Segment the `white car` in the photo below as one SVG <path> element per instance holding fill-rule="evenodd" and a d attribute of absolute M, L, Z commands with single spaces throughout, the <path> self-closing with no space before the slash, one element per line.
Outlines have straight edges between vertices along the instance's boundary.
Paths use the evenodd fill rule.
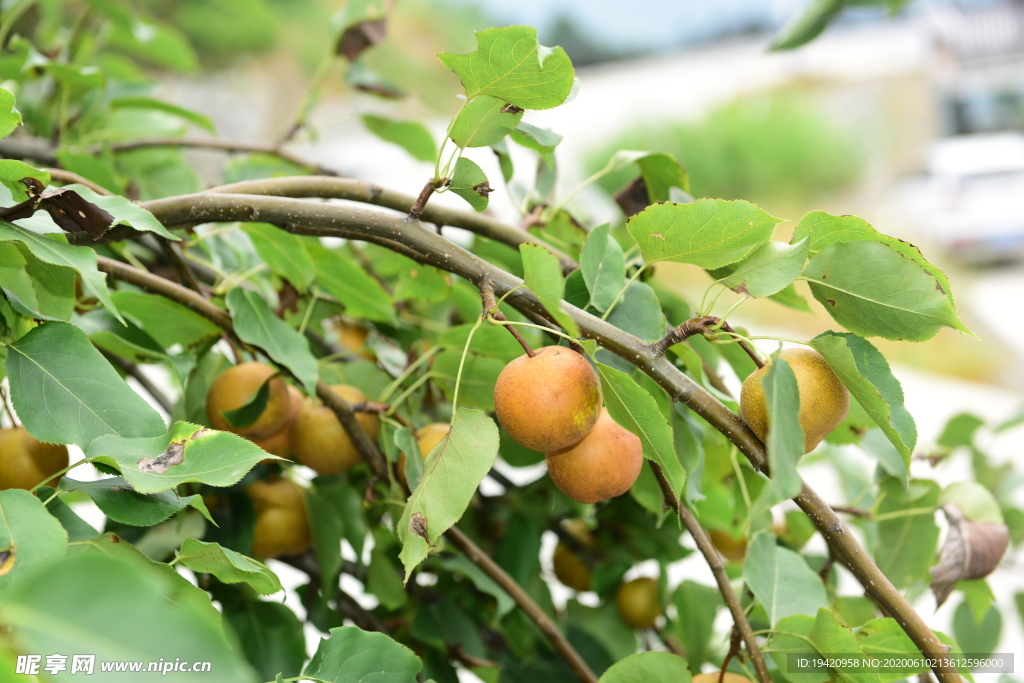
<path fill-rule="evenodd" d="M 1024 258 L 1024 134 L 1007 133 L 956 136 L 936 141 L 928 154 L 928 177 L 906 194 L 908 209 L 930 238 L 946 248 L 950 256 L 961 262 L 976 265 L 1016 261 Z"/>

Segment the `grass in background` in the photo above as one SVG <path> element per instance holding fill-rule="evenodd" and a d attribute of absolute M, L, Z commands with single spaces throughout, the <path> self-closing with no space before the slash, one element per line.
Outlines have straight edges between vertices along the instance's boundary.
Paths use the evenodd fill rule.
<path fill-rule="evenodd" d="M 687 123 L 667 121 L 638 124 L 612 139 L 608 146 L 588 159 L 588 172 L 602 168 L 615 149 L 636 149 L 672 153 L 690 174 L 691 190 L 695 197 L 741 198 L 769 206 L 798 205 L 847 188 L 857 179 L 861 165 L 855 142 L 849 134 L 830 120 L 825 112 L 800 93 L 792 90 L 779 90 L 740 99 L 712 110 L 703 120 Z M 603 179 L 602 185 L 608 192 L 615 192 L 637 173 L 634 167 Z"/>

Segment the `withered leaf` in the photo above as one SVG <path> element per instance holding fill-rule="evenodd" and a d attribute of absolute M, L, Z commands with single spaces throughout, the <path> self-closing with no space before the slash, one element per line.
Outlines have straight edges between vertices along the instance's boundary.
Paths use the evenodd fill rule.
<path fill-rule="evenodd" d="M 86 200 L 73 190 L 59 189 L 43 195 L 38 208 L 47 211 L 53 220 L 59 227 L 67 232 L 86 232 L 95 239 L 101 237 L 117 221 L 112 214 Z"/>
<path fill-rule="evenodd" d="M 931 586 L 936 599 L 937 607 L 942 605 L 949 596 L 958 581 L 983 578 L 994 571 L 1007 549 L 1009 540 L 1008 527 L 1003 524 L 971 521 L 965 518 L 961 510 L 956 505 L 948 504 L 941 507 L 949 522 L 949 530 L 937 565 L 930 569 L 932 580 Z"/>
<path fill-rule="evenodd" d="M 646 208 L 650 203 L 646 184 L 642 176 L 638 176 L 635 180 L 615 194 L 614 199 L 627 217 L 631 217 Z"/>
<path fill-rule="evenodd" d="M 370 47 L 380 42 L 386 37 L 387 29 L 387 19 L 360 22 L 345 30 L 337 44 L 336 54 L 345 56 L 348 60 L 353 61 L 364 51 Z"/>

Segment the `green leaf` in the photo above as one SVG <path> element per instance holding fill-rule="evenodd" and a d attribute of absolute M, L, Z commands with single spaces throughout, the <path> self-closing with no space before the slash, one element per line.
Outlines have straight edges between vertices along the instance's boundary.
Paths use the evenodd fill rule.
<path fill-rule="evenodd" d="M 514 166 L 510 151 L 507 143 L 504 139 L 490 146 L 497 159 L 503 178 L 506 183 L 510 182 L 514 174 Z"/>
<path fill-rule="evenodd" d="M 656 652 L 652 651 L 635 654 L 629 656 L 610 667 L 599 679 L 600 683 L 649 683 L 653 681 L 671 681 L 681 683 L 689 683 L 691 676 L 686 659 L 674 654 L 666 652 Z"/>
<path fill-rule="evenodd" d="M 673 630 L 685 646 L 688 662 L 692 670 L 699 671 L 702 663 L 707 661 L 712 652 L 709 646 L 714 635 L 713 623 L 719 610 L 724 604 L 719 592 L 716 588 L 697 583 L 690 580 L 686 580 L 675 589 L 672 598 L 677 610 L 677 618 L 673 624 Z"/>
<path fill-rule="evenodd" d="M 51 653 L 88 653 L 97 656 L 96 673 L 100 662 L 115 661 L 154 662 L 173 653 L 187 654 L 188 661 L 209 662 L 217 680 L 224 683 L 253 683 L 254 675 L 240 653 L 230 646 L 215 612 L 191 599 L 181 599 L 180 583 L 163 571 L 141 563 L 94 552 L 71 556 L 35 575 L 4 600 L 4 623 L 17 630 L 20 644 L 30 652 Z M 133 618 L 115 618 L 111 615 L 129 615 Z"/>
<path fill-rule="evenodd" d="M 309 395 L 315 394 L 319 374 L 316 360 L 310 351 L 308 341 L 305 337 L 276 316 L 259 293 L 237 287 L 228 292 L 226 300 L 233 319 L 235 332 L 243 342 L 260 347 L 274 361 L 288 368 L 300 381 Z"/>
<path fill-rule="evenodd" d="M 198 58 L 185 35 L 176 27 L 162 23 L 148 21 L 136 16 L 127 16 L 116 22 L 110 37 L 111 46 L 159 66 L 187 73 L 195 70 L 198 65 Z"/>
<path fill-rule="evenodd" d="M 466 355 L 459 392 L 460 404 L 489 412 L 494 410 L 493 394 L 496 380 L 506 363 L 500 359 L 471 352 Z M 434 361 L 432 372 L 435 383 L 449 401 L 453 398 L 456 379 L 462 356 L 462 349 L 449 349 L 438 354 Z M 506 336 L 513 338 L 505 332 Z"/>
<path fill-rule="evenodd" d="M 130 321 L 123 324 L 119 322 L 105 309 L 95 309 L 75 318 L 75 324 L 87 334 L 91 342 L 101 350 L 126 358 L 134 362 L 150 362 L 167 360 L 168 356 L 162 347 L 140 328 Z"/>
<path fill-rule="evenodd" d="M 355 626 L 330 629 L 330 637 L 321 641 L 316 651 L 303 671 L 303 676 L 330 683 L 363 683 L 371 680 L 375 683 L 416 683 L 416 674 L 422 670 L 422 663 L 411 650 L 383 634 L 364 631 Z"/>
<path fill-rule="evenodd" d="M 831 368 L 850 391 L 853 397 L 878 426 L 901 455 L 908 470 L 912 453 L 917 441 L 917 429 L 913 418 L 904 405 L 904 395 L 899 381 L 894 377 L 884 356 L 868 341 L 853 334 L 830 332 L 821 333 L 811 341 L 812 347 L 821 354 Z"/>
<path fill-rule="evenodd" d="M 962 592 L 964 599 L 974 619 L 976 625 L 980 625 L 984 619 L 989 609 L 995 602 L 995 596 L 988 582 L 982 578 L 973 580 L 959 580 L 955 587 Z"/>
<path fill-rule="evenodd" d="M 793 683 L 824 683 L 832 680 L 828 669 L 823 667 L 805 667 L 799 672 L 790 672 L 788 662 L 787 654 L 808 654 L 816 651 L 810 639 L 810 634 L 816 619 L 810 615 L 799 614 L 786 617 L 779 621 L 764 651 L 769 654 L 784 677 Z"/>
<path fill-rule="evenodd" d="M 617 241 L 610 235 L 610 223 L 605 223 L 593 229 L 587 237 L 582 250 L 580 259 L 582 275 L 591 297 L 591 304 L 600 311 L 606 311 L 622 289 L 625 281 L 625 262 L 623 250 Z"/>
<path fill-rule="evenodd" d="M 249 441 L 231 433 L 216 431 L 185 422 L 176 422 L 170 431 L 161 436 L 148 438 L 125 438 L 113 435 L 99 437 L 84 450 L 88 458 L 100 458 L 100 462 L 117 468 L 131 486 L 139 493 L 156 493 L 171 489 L 186 481 L 194 481 L 216 486 L 229 486 L 237 482 L 258 462 L 266 458 L 274 458 Z"/>
<path fill-rule="evenodd" d="M 808 566 L 803 557 L 789 549 L 777 546 L 774 534 L 758 531 L 750 542 L 743 568 L 743 579 L 766 611 L 771 625 L 776 626 L 781 619 L 791 615 L 814 614 L 820 607 L 826 607 L 828 603 L 824 588 L 818 575 Z"/>
<path fill-rule="evenodd" d="M 646 262 L 671 261 L 694 264 L 708 269 L 721 267 L 742 260 L 758 246 L 769 241 L 776 225 L 780 221 L 749 202 L 738 200 L 700 199 L 686 204 L 661 203 L 650 206 L 628 220 L 627 229 L 640 246 L 641 254 Z"/>
<path fill-rule="evenodd" d="M 943 489 L 938 500 L 939 505 L 953 504 L 963 512 L 965 518 L 973 522 L 1000 524 L 1004 524 L 1004 518 L 998 502 L 989 490 L 978 482 L 972 481 L 961 481 L 952 483 Z"/>
<path fill-rule="evenodd" d="M 670 188 L 676 187 L 689 192 L 689 182 L 687 172 L 672 155 L 663 153 L 649 153 L 635 161 L 640 169 L 640 173 L 645 185 L 650 203 L 664 202 L 670 200 Z"/>
<path fill-rule="evenodd" d="M 554 167 L 554 151 L 558 144 L 562 141 L 563 137 L 553 131 L 535 126 L 526 122 L 520 122 L 510 134 L 511 139 L 519 145 L 523 147 L 537 152 L 546 163 L 548 167 Z"/>
<path fill-rule="evenodd" d="M 96 252 L 85 246 L 75 246 L 67 244 L 63 236 L 46 237 L 16 225 L 0 220 L 0 242 L 20 242 L 39 260 L 52 265 L 71 268 L 80 274 L 84 291 L 95 297 L 116 316 L 120 316 L 108 293 L 105 276 L 97 270 Z"/>
<path fill-rule="evenodd" d="M 284 604 L 259 600 L 247 599 L 234 604 L 224 604 L 223 615 L 238 636 L 247 659 L 258 672 L 261 680 L 270 680 L 279 675 L 290 678 L 297 677 L 306 658 L 305 641 L 302 623 L 291 608 Z"/>
<path fill-rule="evenodd" d="M 38 259 L 23 245 L 19 250 L 25 261 L 27 274 L 29 275 L 38 305 L 38 309 L 43 315 L 66 321 L 71 317 L 75 304 L 75 273 L 71 269 L 46 263 Z M 7 243 L 2 246 L 11 248 L 12 244 Z"/>
<path fill-rule="evenodd" d="M 800 9 L 783 27 L 773 39 L 770 49 L 775 50 L 790 50 L 805 44 L 817 37 L 840 12 L 846 4 L 845 0 L 812 0 L 809 5 Z"/>
<path fill-rule="evenodd" d="M 885 657 L 898 656 L 901 664 L 906 664 L 900 668 L 879 672 L 880 683 L 891 683 L 907 678 L 911 675 L 924 672 L 929 668 L 918 651 L 916 646 L 896 620 L 892 618 L 874 618 L 863 625 L 857 632 L 858 645 L 866 654 Z"/>
<path fill-rule="evenodd" d="M 342 565 L 341 542 L 344 535 L 344 522 L 329 489 L 325 490 L 320 483 L 314 482 L 313 486 L 308 489 L 305 494 L 306 507 L 313 547 L 324 585 L 334 585 Z"/>
<path fill-rule="evenodd" d="M 771 508 L 775 503 L 794 497 L 801 492 L 802 482 L 796 466 L 805 449 L 805 439 L 803 430 L 799 422 L 800 408 L 800 395 L 793 371 L 785 360 L 779 357 L 772 362 L 767 373 L 761 380 L 767 406 L 769 430 L 766 443 L 768 459 L 772 476 L 754 505 L 751 514 L 756 515 Z"/>
<path fill-rule="evenodd" d="M 878 535 L 873 554 L 877 565 L 899 590 L 905 588 L 917 581 L 927 578 L 929 567 L 933 565 L 939 534 L 939 530 L 934 519 L 934 511 L 938 504 L 940 489 L 936 482 L 924 480 L 911 480 L 908 491 L 904 489 L 904 481 L 889 476 L 881 483 L 876 515 L 909 512 L 913 513 L 886 519 L 878 523 Z"/>
<path fill-rule="evenodd" d="M 976 622 L 966 602 L 962 602 L 957 608 L 953 617 L 953 633 L 958 644 L 967 652 L 976 653 L 980 657 L 986 657 L 994 652 L 999 643 L 1002 627 L 1002 615 L 997 607 L 991 606 L 980 623 Z"/>
<path fill-rule="evenodd" d="M 489 195 L 492 191 L 489 185 L 487 177 L 479 166 L 474 162 L 461 156 L 457 161 L 448 187 L 452 192 L 466 200 L 477 212 L 483 211 L 487 208 Z"/>
<path fill-rule="evenodd" d="M 197 112 L 155 99 L 146 97 L 129 97 L 113 98 L 109 104 L 112 109 L 124 108 L 151 109 L 166 112 L 190 122 L 214 134 L 216 133 L 213 121 L 209 118 Z"/>
<path fill-rule="evenodd" d="M 503 101 L 486 95 L 482 95 L 468 102 L 460 111 L 453 122 L 448 136 L 461 148 L 483 147 L 497 144 L 507 136 L 519 123 L 524 112 L 520 109 L 509 110 Z"/>
<path fill-rule="evenodd" d="M 630 283 L 619 302 L 608 316 L 608 322 L 648 342 L 653 342 L 663 337 L 666 332 L 666 320 L 656 293 L 647 283 L 634 281 Z"/>
<path fill-rule="evenodd" d="M 8 90 L 0 88 L 0 138 L 3 138 L 12 133 L 17 126 L 22 123 L 22 117 L 15 107 L 15 96 Z"/>
<path fill-rule="evenodd" d="M 839 623 L 834 613 L 830 609 L 823 607 L 818 610 L 814 624 L 811 629 L 810 637 L 817 651 L 823 655 L 856 656 L 865 657 L 864 651 L 858 642 L 856 635 L 848 628 Z M 875 671 L 858 671 L 845 668 L 835 668 L 835 674 L 840 681 L 852 683 L 880 683 L 879 674 Z"/>
<path fill-rule="evenodd" d="M 398 536 L 403 546 L 400 557 L 405 568 L 407 582 L 413 568 L 423 561 L 442 534 L 458 521 L 468 506 L 480 483 L 493 465 L 499 449 L 499 437 L 497 427 L 492 419 L 477 409 L 459 408 L 453 418 L 451 430 L 448 435 L 431 453 L 424 464 L 423 479 L 410 497 L 397 526 Z"/>
<path fill-rule="evenodd" d="M 36 438 L 49 443 L 74 444 L 84 448 L 100 435 L 114 435 L 122 437 L 147 437 L 167 432 L 162 418 L 144 399 L 133 391 L 94 347 L 80 329 L 67 323 L 48 322 L 39 326 L 8 347 L 6 370 L 10 378 L 12 401 L 25 426 Z"/>
<path fill-rule="evenodd" d="M 261 595 L 269 595 L 283 590 L 280 581 L 274 572 L 258 561 L 221 546 L 217 543 L 208 543 L 191 538 L 185 540 L 176 556 L 178 562 L 198 572 L 211 574 L 224 583 L 246 583 Z"/>
<path fill-rule="evenodd" d="M 61 559 L 67 552 L 68 535 L 58 520 L 49 514 L 41 501 L 30 493 L 20 489 L 0 490 L 0 595 L 6 604 L 13 591 L 40 571 L 45 566 Z"/>
<path fill-rule="evenodd" d="M 123 315 L 131 319 L 163 348 L 169 348 L 177 344 L 188 347 L 221 334 L 220 328 L 185 306 L 161 296 L 126 290 L 112 293 L 111 298 Z"/>
<path fill-rule="evenodd" d="M 266 408 L 270 393 L 270 382 L 280 375 L 274 374 L 262 383 L 243 405 L 236 409 L 220 411 L 222 415 L 231 427 L 240 428 L 252 425 L 260 416 Z"/>
<path fill-rule="evenodd" d="M 395 254 L 398 259 L 400 270 L 394 287 L 393 298 L 397 301 L 413 300 L 431 303 L 447 300 L 451 288 L 449 274 L 437 268 L 419 263 L 403 256 Z"/>
<path fill-rule="evenodd" d="M 385 141 L 393 143 L 401 147 L 418 161 L 433 162 L 437 156 L 437 146 L 430 132 L 422 123 L 409 121 L 398 121 L 374 115 L 362 115 L 362 120 L 367 129 Z"/>
<path fill-rule="evenodd" d="M 603 398 L 610 416 L 620 425 L 637 436 L 641 440 L 644 457 L 661 466 L 668 481 L 677 497 L 681 497 L 686 481 L 686 474 L 675 453 L 673 431 L 671 426 L 660 411 L 654 398 L 627 374 L 598 362 L 597 367 L 601 381 Z"/>
<path fill-rule="evenodd" d="M 26 185 L 21 181 L 28 178 L 39 180 L 44 187 L 50 183 L 50 177 L 47 172 L 38 170 L 18 160 L 6 159 L 0 159 L 0 183 L 11 192 L 13 202 L 20 203 L 29 199 Z"/>
<path fill-rule="evenodd" d="M 467 55 L 444 53 L 439 55 L 440 62 L 459 76 L 470 100 L 480 95 L 487 95 L 525 109 L 547 109 L 563 104 L 572 90 L 575 76 L 570 59 L 561 47 L 547 48 L 539 45 L 535 28 L 524 26 L 485 29 L 476 33 L 478 49 Z"/>
<path fill-rule="evenodd" d="M 200 512 L 204 517 L 213 522 L 201 495 L 179 496 L 175 491 L 165 491 L 160 493 L 144 495 L 137 492 L 121 477 L 107 478 L 89 482 L 79 482 L 66 477 L 61 480 L 60 488 L 69 491 L 80 491 L 88 495 L 105 515 L 116 522 L 133 526 L 153 526 L 162 522 L 186 507 L 191 506 Z"/>
<path fill-rule="evenodd" d="M 415 491 L 423 475 L 423 468 L 426 454 L 421 454 L 418 444 L 412 429 L 400 428 L 394 431 L 393 441 L 397 449 L 406 455 L 404 473 L 410 491 Z"/>
<path fill-rule="evenodd" d="M 48 486 L 40 486 L 35 492 L 35 496 L 44 503 L 48 512 L 56 518 L 67 532 L 67 540 L 71 543 L 95 538 L 99 532 L 86 522 L 63 501 L 57 496 L 53 496 L 56 490 Z"/>
<path fill-rule="evenodd" d="M 770 241 L 758 247 L 745 259 L 737 265 L 731 274 L 721 280 L 722 284 L 735 292 L 757 298 L 770 296 L 781 291 L 793 282 L 803 269 L 808 250 L 808 241 L 805 239 L 791 245 L 776 241 Z"/>
<path fill-rule="evenodd" d="M 959 320 L 949 298 L 936 278 L 915 262 L 886 244 L 870 241 L 839 242 L 823 249 L 808 263 L 801 276 L 809 282 L 813 295 L 837 322 L 852 332 L 864 336 L 879 336 L 892 340 L 924 341 L 931 338 L 944 326 L 970 333 Z"/>
<path fill-rule="evenodd" d="M 307 242 L 306 248 L 312 260 L 317 283 L 346 307 L 346 312 L 353 317 L 394 324 L 395 320 L 395 311 L 391 298 L 374 279 L 344 256 L 317 243 Z"/>
<path fill-rule="evenodd" d="M 570 315 L 561 308 L 565 283 L 558 259 L 542 245 L 523 243 L 519 246 L 525 272 L 524 279 L 525 284 L 535 295 L 554 320 L 573 338 L 580 336 L 579 328 Z"/>
<path fill-rule="evenodd" d="M 115 218 L 110 227 L 118 225 L 126 225 L 140 231 L 147 231 L 157 234 L 166 239 L 174 241 L 180 241 L 179 237 L 170 232 L 147 210 L 124 197 L 113 195 L 107 196 L 98 194 L 89 188 L 78 184 L 65 185 L 65 189 L 72 190 L 79 194 L 82 198 L 108 212 Z"/>
<path fill-rule="evenodd" d="M 305 291 L 314 279 L 314 265 L 307 250 L 303 239 L 269 224 L 263 223 L 247 223 L 242 226 L 243 231 L 249 236 L 260 258 L 272 272 L 287 280 L 300 291 Z"/>
<path fill-rule="evenodd" d="M 503 589 L 481 569 L 464 556 L 455 556 L 457 557 L 445 558 L 442 562 L 443 566 L 449 571 L 461 574 L 470 579 L 478 590 L 492 596 L 496 599 L 496 618 L 500 619 L 515 608 L 515 603 L 511 596 Z"/>
<path fill-rule="evenodd" d="M 16 307 L 17 305 L 12 298 L 12 294 L 25 305 L 30 308 L 38 308 L 39 304 L 33 284 L 26 267 L 28 262 L 15 243 L 1 243 L 0 248 L 0 280 L 4 294 Z"/>
<path fill-rule="evenodd" d="M 390 558 L 393 554 L 383 544 L 379 543 L 372 548 L 370 563 L 367 574 L 366 590 L 378 598 L 381 604 L 388 609 L 399 609 L 408 602 L 408 595 L 396 568 Z M 385 532 L 389 537 L 391 532 Z"/>

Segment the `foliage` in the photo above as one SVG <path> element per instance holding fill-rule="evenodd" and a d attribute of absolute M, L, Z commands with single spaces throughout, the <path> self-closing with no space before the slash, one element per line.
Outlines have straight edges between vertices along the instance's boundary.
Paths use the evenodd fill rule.
<path fill-rule="evenodd" d="M 654 121 L 634 126 L 616 134 L 607 146 L 589 155 L 591 169 L 598 169 L 614 151 L 622 149 L 648 149 L 671 154 L 686 168 L 692 179 L 692 196 L 750 200 L 778 206 L 803 205 L 808 201 L 844 189 L 857 179 L 859 164 L 857 149 L 849 133 L 839 128 L 800 91 L 780 90 L 745 97 L 718 107 L 695 122 Z M 618 192 L 635 172 L 628 169 L 602 179 L 601 186 L 608 192 Z"/>
<path fill-rule="evenodd" d="M 813 212 L 801 219 L 791 242 L 773 239 L 780 221 L 749 200 L 773 193 L 834 189 L 855 166 L 812 114 L 790 101 L 770 97 L 759 114 L 730 105 L 705 125 L 656 132 L 672 144 L 609 150 L 592 182 L 627 188 L 625 225 L 583 225 L 556 180 L 559 134 L 531 124 L 531 112 L 558 106 L 571 97 L 577 78 L 566 52 L 538 44 L 536 29 L 518 26 L 482 30 L 464 51 L 440 54 L 466 95 L 439 144 L 423 123 L 377 114 L 363 118 L 369 132 L 435 166 L 417 200 L 339 177 L 281 177 L 313 169 L 280 146 L 225 159 L 221 180 L 255 182 L 196 195 L 200 179 L 179 145 L 143 142 L 212 127 L 205 117 L 156 99 L 144 66 L 194 72 L 202 60 L 274 44 L 279 20 L 304 3 L 240 1 L 220 3 L 41 3 L 0 46 L 0 181 L 0 352 L 5 430 L 15 418 L 35 440 L 77 447 L 70 472 L 50 470 L 33 490 L 0 490 L 0 660 L 41 653 L 94 653 L 99 661 L 211 661 L 216 680 L 451 681 L 465 668 L 487 682 L 686 680 L 711 665 L 756 678 L 752 663 L 762 650 L 776 680 L 883 680 L 836 671 L 789 674 L 785 653 L 917 653 L 904 627 L 918 617 L 908 606 L 892 617 L 836 581 L 832 562 L 803 549 L 813 535 L 865 539 L 854 569 L 878 569 L 912 597 L 927 587 L 958 594 L 952 637 L 966 650 L 995 647 L 1003 618 L 985 581 L 1006 548 L 1024 543 L 1024 513 L 1015 501 L 1019 474 L 981 449 L 991 432 L 1015 428 L 961 415 L 949 422 L 930 458 L 970 460 L 975 480 L 943 488 L 909 466 L 920 443 L 899 382 L 870 337 L 925 341 L 945 327 L 969 333 L 957 313 L 950 283 L 919 251 L 857 219 Z M 639 439 L 647 462 L 627 495 L 584 506 L 526 470 L 545 458 L 515 443 L 491 416 L 496 377 L 524 348 L 571 343 L 595 364 L 609 416 Z M 805 342 L 819 352 L 854 397 L 851 415 L 810 458 L 836 465 L 855 516 L 830 523 L 778 504 L 801 491 L 801 393 L 786 362 L 774 364 L 763 379 L 772 429 L 762 445 L 740 423 L 722 377 L 744 379 L 756 365 L 737 344 L 755 333 L 731 329 L 715 302 L 723 289 L 809 308 L 791 286 L 803 279 L 838 327 Z M 242 360 L 268 363 L 301 399 L 282 408 L 280 433 L 251 439 L 211 428 L 206 397 L 216 377 Z M 398 95 L 368 64 L 387 49 L 390 2 L 354 0 L 330 22 L 331 40 L 313 41 L 367 98 Z M 470 158 L 497 154 L 504 184 L 525 174 L 511 162 L 510 143 L 533 155 L 530 192 L 514 198 L 526 217 L 526 230 L 480 214 L 501 183 Z M 718 589 L 692 580 L 669 586 L 669 567 L 695 551 L 670 511 L 675 506 L 689 536 L 733 539 Z M 588 573 L 592 593 L 558 605 L 541 558 L 542 538 L 555 532 Z M 341 471 L 322 475 L 289 459 L 303 424 L 341 419 L 328 446 L 355 454 Z M 618 588 L 637 565 L 657 576 L 657 627 L 638 635 L 615 607 Z M 652 271 L 663 260 L 706 269 L 710 282 L 702 302 L 685 301 Z M 750 630 L 755 649 L 740 659 L 713 625 L 722 606 Z M 225 414 L 240 425 L 271 406 L 272 379 Z M 467 210 L 434 209 L 429 196 L 449 190 L 467 201 Z M 290 554 L 266 552 L 268 528 L 281 521 Z M 309 578 L 298 590 L 302 608 L 280 598 L 294 569 Z M 471 254 L 445 237 L 448 224 L 475 231 Z M 87 499 L 104 515 L 102 534 L 77 514 Z M 407 217 L 323 201 L 350 199 L 409 212 Z M 425 446 L 422 427 L 450 424 L 442 440 Z M 880 460 L 875 472 L 851 465 L 854 451 Z M 352 386 L 368 399 L 350 405 L 336 385 Z M 925 671 L 914 658 L 888 681 Z M 303 102 L 293 128 L 302 128 L 316 97 Z M 939 509 L 953 529 L 939 549 Z M 0 454 L 0 476 L 16 459 L 7 449 Z M 325 636 L 307 649 L 306 628 Z M 229 152 L 253 149 L 225 139 Z M 698 325 L 686 339 L 675 325 Z"/>

